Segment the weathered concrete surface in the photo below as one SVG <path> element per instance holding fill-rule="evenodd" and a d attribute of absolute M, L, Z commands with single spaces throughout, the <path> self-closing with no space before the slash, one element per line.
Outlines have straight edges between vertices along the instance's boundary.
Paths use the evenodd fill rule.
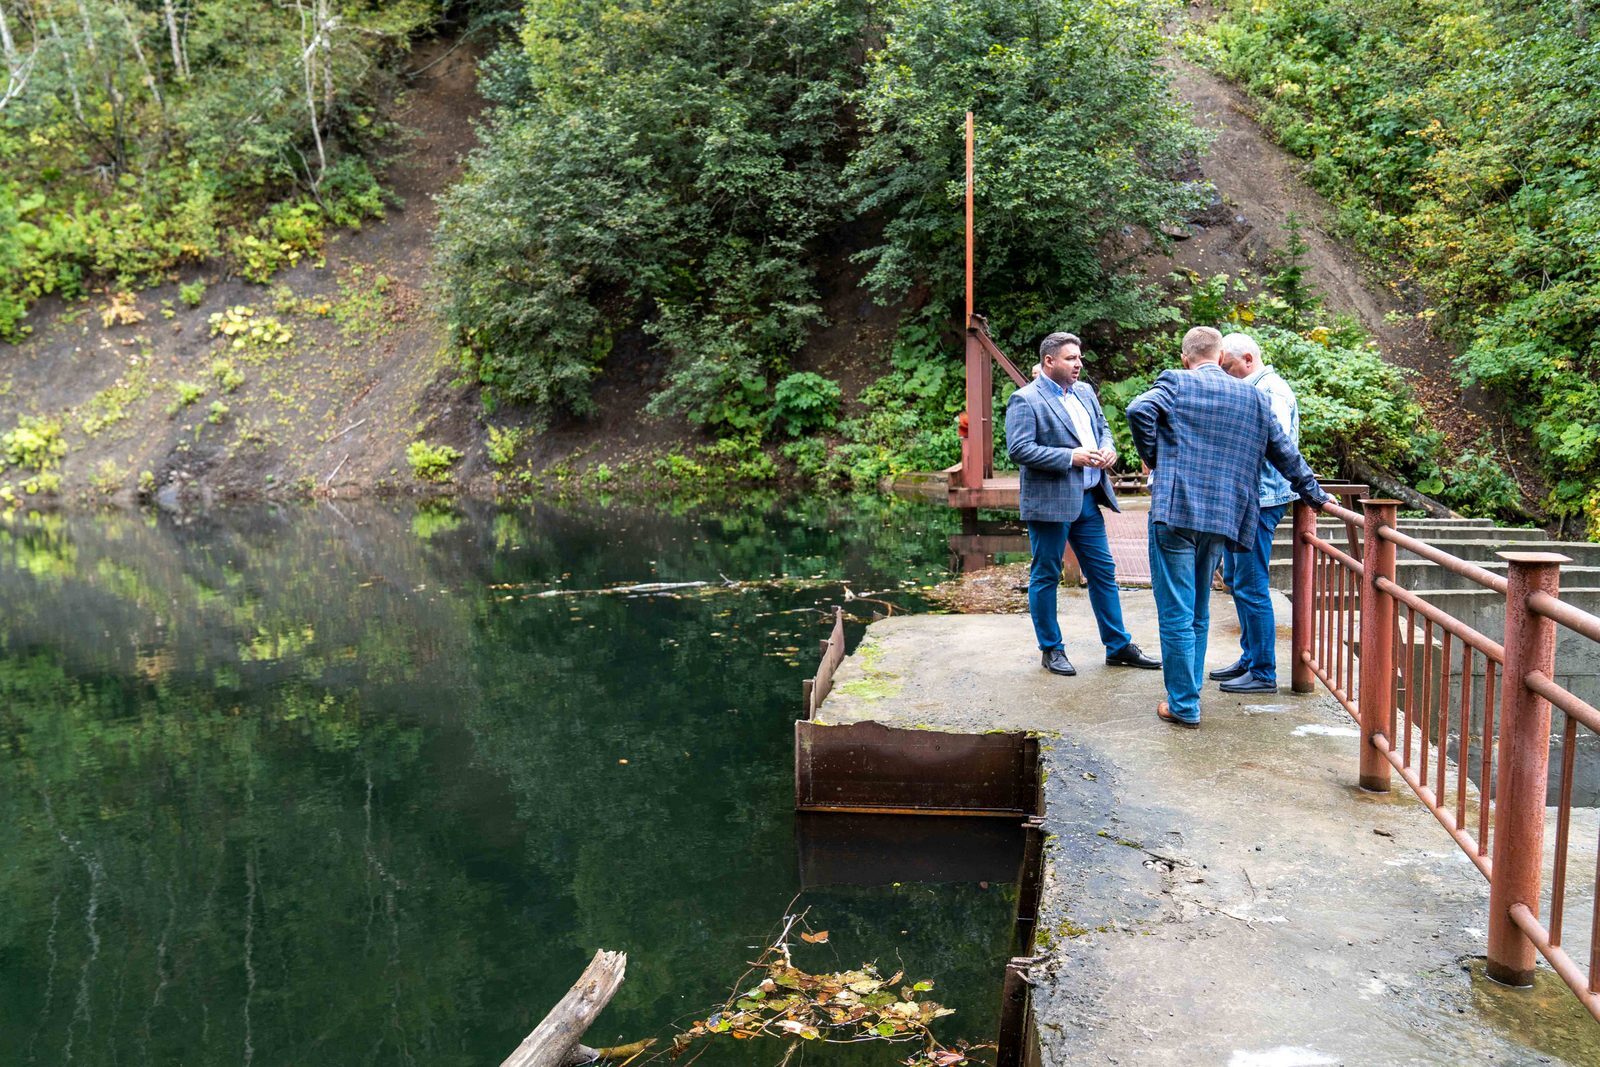
<path fill-rule="evenodd" d="M 1180 731 L 1154 719 L 1161 674 L 1104 666 L 1084 594 L 1063 592 L 1061 616 L 1078 677 L 1064 680 L 1042 672 L 1026 616 L 927 616 L 892 618 L 876 623 L 842 669 L 819 718 L 963 731 L 1020 729 L 1058 735 L 1046 743 L 1048 862 L 1038 942 L 1051 956 L 1033 970 L 1040 1036 L 1046 1064 L 1414 1064 L 1600 1063 L 1597 1028 L 1569 996 L 1540 998 L 1472 983 L 1467 965 L 1483 951 L 1487 886 L 1426 810 L 1406 791 L 1379 798 L 1355 789 L 1355 733 L 1343 711 L 1325 697 L 1228 698 L 1208 686 L 1201 731 Z M 1238 632 L 1227 597 L 1215 596 L 1210 662 L 1220 666 L 1235 657 Z M 1124 611 L 1136 641 L 1155 651 L 1155 613 L 1148 591 L 1123 590 Z M 1287 627 L 1280 630 L 1280 663 L 1287 663 Z M 1594 864 L 1574 858 L 1580 883 Z M 1586 909 L 1590 890 L 1573 897 Z"/>

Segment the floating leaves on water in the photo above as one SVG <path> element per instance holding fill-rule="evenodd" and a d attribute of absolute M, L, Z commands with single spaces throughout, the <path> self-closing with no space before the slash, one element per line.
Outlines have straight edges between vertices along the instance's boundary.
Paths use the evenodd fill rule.
<path fill-rule="evenodd" d="M 701 1039 L 725 1034 L 741 1041 L 764 1037 L 788 1041 L 791 1056 L 799 1042 L 854 1043 L 868 1040 L 920 1044 L 921 1048 L 902 1063 L 909 1067 L 959 1067 L 973 1062 L 968 1055 L 977 1049 L 941 1044 L 928 1029 L 931 1023 L 955 1011 L 918 995 L 932 990 L 934 982 L 924 979 L 894 991 L 905 975 L 899 971 L 885 979 L 872 963 L 847 971 L 812 973 L 794 965 L 787 938 L 802 916 L 790 916 L 781 935 L 751 966 L 764 977 L 752 987 L 732 994 L 724 1005 L 676 1036 L 669 1053 L 675 1059 Z M 830 935 L 825 931 L 799 933 L 800 941 L 809 944 L 827 944 Z"/>

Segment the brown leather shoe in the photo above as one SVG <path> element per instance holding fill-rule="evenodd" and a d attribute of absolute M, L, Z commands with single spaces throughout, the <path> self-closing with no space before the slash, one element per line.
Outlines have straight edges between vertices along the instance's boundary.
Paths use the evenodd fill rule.
<path fill-rule="evenodd" d="M 1187 729 L 1199 729 L 1200 725 L 1198 721 L 1190 722 L 1177 718 L 1170 713 L 1167 701 L 1160 701 L 1157 706 L 1156 713 L 1158 719 L 1170 725 Z"/>

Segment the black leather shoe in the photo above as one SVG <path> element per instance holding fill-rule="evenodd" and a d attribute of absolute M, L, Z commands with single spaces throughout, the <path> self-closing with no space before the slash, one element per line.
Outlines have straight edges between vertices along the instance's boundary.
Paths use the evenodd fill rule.
<path fill-rule="evenodd" d="M 1208 673 L 1208 678 L 1215 681 L 1230 681 L 1243 676 L 1249 672 L 1248 664 L 1242 657 L 1232 664 L 1226 667 L 1213 670 Z"/>
<path fill-rule="evenodd" d="M 1161 668 L 1161 661 L 1147 656 L 1136 644 L 1130 643 L 1115 655 L 1107 655 L 1105 662 L 1109 665 L 1124 666 L 1152 670 Z"/>
<path fill-rule="evenodd" d="M 1278 689 L 1276 683 L 1267 681 L 1251 673 L 1247 673 L 1241 677 L 1234 680 L 1224 682 L 1218 687 L 1222 692 L 1240 694 L 1276 693 Z"/>
<path fill-rule="evenodd" d="M 1058 648 L 1042 651 L 1042 665 L 1048 671 L 1054 674 L 1065 676 L 1072 676 L 1077 673 L 1063 649 Z"/>

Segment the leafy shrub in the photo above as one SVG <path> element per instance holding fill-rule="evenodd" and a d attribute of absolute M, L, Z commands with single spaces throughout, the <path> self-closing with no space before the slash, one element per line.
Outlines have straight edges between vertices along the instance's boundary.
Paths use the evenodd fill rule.
<path fill-rule="evenodd" d="M 1596 271 L 1600 208 L 1592 173 L 1594 130 L 1600 109 L 1600 53 L 1573 22 L 1582 5 L 1562 0 L 1475 0 L 1422 4 L 1388 0 L 1301 0 L 1272 4 L 1229 0 L 1204 42 L 1222 71 L 1242 81 L 1262 103 L 1262 120 L 1290 150 L 1311 160 L 1310 179 L 1340 207 L 1340 225 L 1374 251 L 1398 258 L 1435 304 L 1446 335 L 1463 345 L 1462 375 L 1498 391 L 1518 424 L 1527 429 L 1552 489 L 1547 504 L 1558 517 L 1582 514 L 1600 477 L 1600 271 Z M 1498 492 L 1474 476 L 1466 479 L 1492 497 Z"/>
<path fill-rule="evenodd" d="M 823 376 L 812 372 L 796 372 L 782 379 L 775 387 L 770 417 L 773 425 L 781 425 L 785 433 L 792 437 L 814 431 L 833 429 L 837 424 L 837 415 L 842 392 L 838 384 Z"/>
<path fill-rule="evenodd" d="M 651 408 L 738 438 L 765 427 L 772 384 L 821 318 L 816 271 L 824 236 L 863 216 L 872 221 L 857 232 L 883 235 L 861 254 L 872 285 L 886 301 L 930 285 L 930 317 L 947 322 L 960 278 L 960 188 L 951 180 L 961 154 L 961 115 L 971 106 L 981 114 L 980 283 L 1008 337 L 1031 339 L 1063 321 L 1144 325 L 1160 312 L 1140 282 L 1102 266 L 1098 252 L 1126 226 L 1167 223 L 1202 203 L 1201 189 L 1176 177 L 1200 137 L 1169 100 L 1159 27 L 1148 6 L 1114 0 L 911 0 L 793 3 L 770 0 L 687 0 L 666 5 L 621 0 L 529 5 L 520 45 L 487 61 L 482 85 L 495 105 L 466 178 L 443 199 L 438 244 L 449 321 L 488 394 L 550 410 L 588 411 L 590 385 L 624 329 L 637 324 L 670 361 Z M 863 76 L 861 42 L 875 42 Z"/>
<path fill-rule="evenodd" d="M 211 314 L 208 319 L 211 336 L 228 339 L 230 349 L 246 362 L 257 363 L 269 358 L 281 357 L 295 338 L 292 329 L 273 316 L 258 315 L 255 309 L 248 305 L 233 305 L 223 311 Z"/>
<path fill-rule="evenodd" d="M 226 359 L 217 359 L 211 365 L 209 371 L 210 376 L 224 393 L 231 393 L 238 389 L 244 382 L 246 378 L 243 372 L 237 369 L 231 361 Z"/>
<path fill-rule="evenodd" d="M 433 483 L 444 483 L 451 479 L 451 467 L 463 456 L 460 451 L 448 445 L 433 445 L 419 439 L 411 443 L 406 449 L 406 457 L 414 475 L 420 480 Z"/>
<path fill-rule="evenodd" d="M 503 466 L 513 461 L 517 452 L 529 436 L 529 430 L 522 428 L 494 426 L 488 427 L 488 437 L 487 452 L 491 463 L 497 466 Z"/>
<path fill-rule="evenodd" d="M 192 405 L 202 398 L 206 392 L 205 385 L 181 380 L 173 383 L 175 397 L 168 409 L 169 415 L 175 415 L 183 409 Z"/>
<path fill-rule="evenodd" d="M 23 415 L 13 429 L 0 435 L 0 453 L 7 466 L 43 473 L 54 469 L 65 456 L 67 448 L 59 421 Z"/>
<path fill-rule="evenodd" d="M 187 306 L 193 308 L 199 306 L 203 301 L 207 287 L 203 279 L 188 283 L 184 283 L 179 286 L 179 299 Z"/>

